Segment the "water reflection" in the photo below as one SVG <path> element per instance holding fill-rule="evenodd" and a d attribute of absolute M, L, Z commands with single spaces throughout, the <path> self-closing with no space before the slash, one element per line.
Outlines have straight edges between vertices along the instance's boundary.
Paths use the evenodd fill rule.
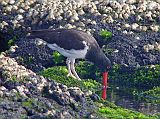
<path fill-rule="evenodd" d="M 160 112 L 160 104 L 153 104 L 149 103 L 139 100 L 137 100 L 132 97 L 121 90 L 113 89 L 114 88 L 109 88 L 107 92 L 108 100 L 113 103 L 119 106 L 129 109 L 141 112 L 145 114 L 150 114 L 148 115 L 156 114 L 156 113 Z"/>

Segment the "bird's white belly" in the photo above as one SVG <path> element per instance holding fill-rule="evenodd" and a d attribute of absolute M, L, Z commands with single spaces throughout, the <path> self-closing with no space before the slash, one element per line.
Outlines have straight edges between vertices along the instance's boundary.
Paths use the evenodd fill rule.
<path fill-rule="evenodd" d="M 84 45 L 85 43 L 85 48 L 84 49 L 76 50 L 74 49 L 68 50 L 60 47 L 56 44 L 47 44 L 47 46 L 53 50 L 55 50 L 62 54 L 64 56 L 70 58 L 75 58 L 73 59 L 79 58 L 83 58 L 81 59 L 85 58 L 85 57 L 87 53 L 88 48 L 89 48 L 86 44 L 85 42 Z"/>

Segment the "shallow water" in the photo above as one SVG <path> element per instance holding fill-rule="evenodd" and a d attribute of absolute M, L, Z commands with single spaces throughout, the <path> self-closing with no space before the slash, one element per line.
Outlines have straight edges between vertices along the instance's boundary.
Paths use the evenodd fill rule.
<path fill-rule="evenodd" d="M 154 104 L 146 102 L 141 100 L 135 99 L 134 98 L 131 94 L 132 93 L 128 94 L 128 93 L 127 89 L 128 90 L 127 88 L 125 92 L 125 90 L 121 90 L 116 88 L 110 87 L 112 88 L 108 88 L 107 93 L 107 100 L 108 100 L 113 103 L 124 108 L 125 108 L 141 112 L 145 114 L 151 115 L 160 112 L 160 104 Z M 126 92 L 127 90 L 127 94 Z"/>

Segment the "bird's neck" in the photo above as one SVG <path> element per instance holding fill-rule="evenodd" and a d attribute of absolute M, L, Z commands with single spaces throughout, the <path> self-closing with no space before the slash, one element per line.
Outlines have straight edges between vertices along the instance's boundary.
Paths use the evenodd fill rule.
<path fill-rule="evenodd" d="M 105 55 L 100 48 L 93 48 L 95 47 L 91 48 L 88 52 L 86 56 L 86 59 L 92 62 L 99 67 L 99 66 L 104 65 L 106 65 L 104 63 L 105 61 L 103 60 L 107 58 L 106 57 Z"/>

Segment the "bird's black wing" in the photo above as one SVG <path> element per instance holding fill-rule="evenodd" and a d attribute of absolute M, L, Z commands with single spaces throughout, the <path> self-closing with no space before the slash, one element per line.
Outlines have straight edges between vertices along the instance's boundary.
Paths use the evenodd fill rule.
<path fill-rule="evenodd" d="M 70 29 L 58 29 L 54 30 L 40 30 L 32 31 L 29 37 L 28 35 L 28 38 L 40 38 L 47 42 L 48 43 L 52 44 L 56 44 L 60 47 L 68 50 L 72 49 L 79 50 L 84 49 L 85 45 L 83 41 L 85 41 L 87 45 L 96 44 L 97 46 L 97 43 L 93 37 L 84 32 L 78 30 Z"/>

